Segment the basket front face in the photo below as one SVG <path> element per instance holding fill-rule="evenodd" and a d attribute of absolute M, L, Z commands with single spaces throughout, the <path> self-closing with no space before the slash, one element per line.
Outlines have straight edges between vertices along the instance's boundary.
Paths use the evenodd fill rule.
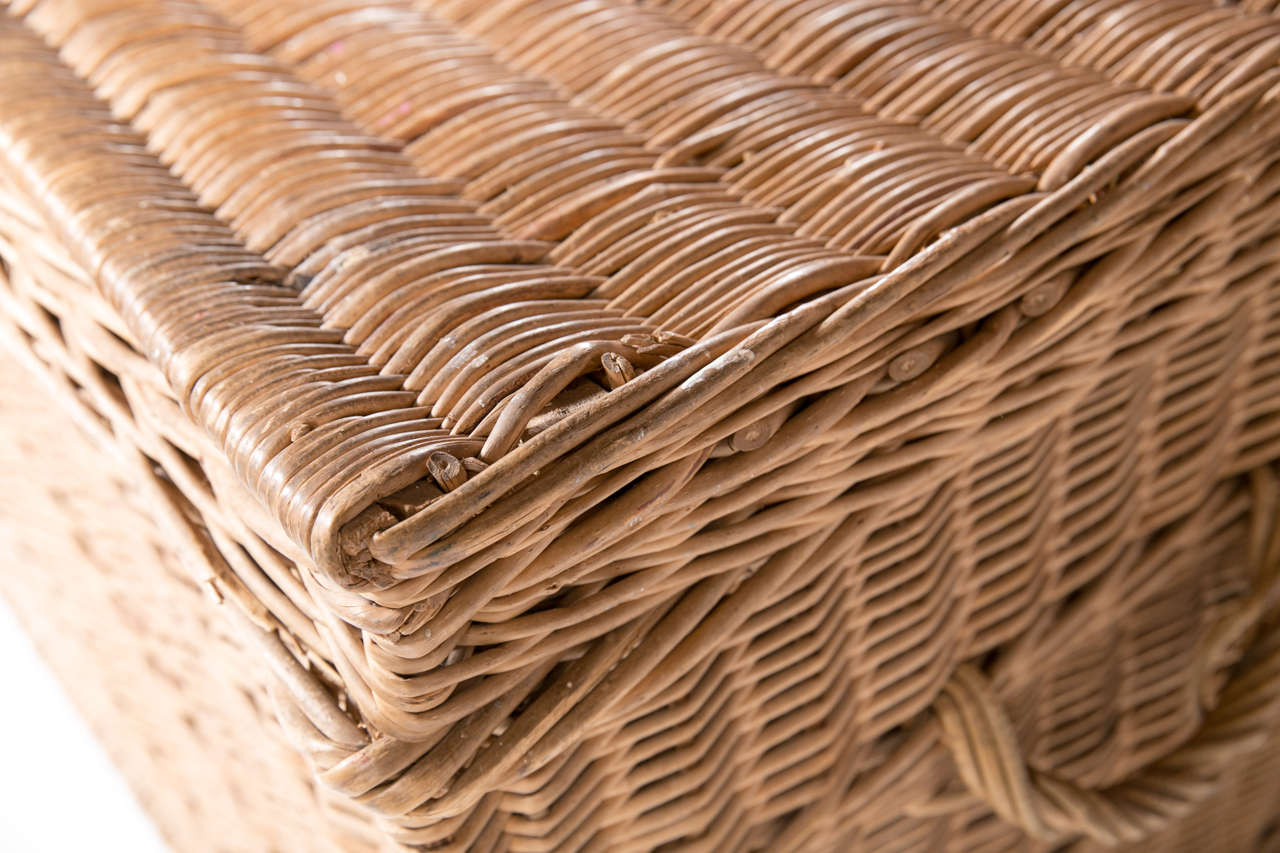
<path fill-rule="evenodd" d="M 16 343 L 80 405 L 86 425 L 131 460 L 153 513 L 270 671 L 272 706 L 326 788 L 359 811 L 352 842 L 438 850 L 950 850 L 1159 843 L 1259 773 L 1276 728 L 1275 535 L 1280 424 L 1273 389 L 1280 315 L 1274 276 L 1280 116 L 1272 51 L 1280 31 L 1266 15 L 1186 4 L 1186 19 L 1115 21 L 1093 3 L 1065 21 L 1035 3 L 691 2 L 305 3 L 47 0 L 15 3 L 0 25 L 0 73 L 22 84 L 0 94 L 0 252 L 11 272 L 1 293 Z M 1248 23 L 1262 34 L 1213 65 L 1173 36 L 1205 22 L 1204 45 Z M 1232 823 L 1241 845 L 1263 837 L 1271 787 L 1260 785 Z"/>

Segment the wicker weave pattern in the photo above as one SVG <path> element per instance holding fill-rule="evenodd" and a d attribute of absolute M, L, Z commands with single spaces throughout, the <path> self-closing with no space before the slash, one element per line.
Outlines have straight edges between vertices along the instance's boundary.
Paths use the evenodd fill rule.
<path fill-rule="evenodd" d="M 0 415 L 7 440 L 2 449 L 0 551 L 6 569 L 4 595 L 37 642 L 175 850 L 259 853 L 267 849 L 346 853 L 376 849 L 377 838 L 367 818 L 332 813 L 301 758 L 282 737 L 262 688 L 261 659 L 202 593 L 169 548 L 168 539 L 137 513 L 150 504 L 137 488 L 152 466 L 132 470 L 128 486 L 109 446 L 95 447 L 84 441 L 48 393 L 8 363 L 0 372 Z M 50 378 L 64 374 L 27 349 L 25 365 Z M 17 329 L 6 322 L 4 344 L 18 344 Z M 60 451 L 55 457 L 42 451 L 55 438 Z M 62 402 L 77 406 L 72 394 L 60 394 Z"/>
<path fill-rule="evenodd" d="M 454 850 L 1032 849 L 1073 840 L 1164 849 L 1228 790 L 1248 790 L 1242 756 L 1269 757 L 1280 710 L 1275 460 L 1280 459 L 1280 229 L 1280 34 L 1265 9 L 1218 8 L 1187 0 L 1158 15 L 1137 3 L 865 3 L 860 0 L 476 1 L 21 0 L 0 23 L 0 237 L 13 274 L 4 301 L 40 362 L 87 405 L 85 421 L 146 470 L 167 528 L 268 662 L 279 715 L 328 788 L 377 814 L 388 844 Z M 1272 786 L 1241 802 L 1230 850 L 1263 843 Z"/>

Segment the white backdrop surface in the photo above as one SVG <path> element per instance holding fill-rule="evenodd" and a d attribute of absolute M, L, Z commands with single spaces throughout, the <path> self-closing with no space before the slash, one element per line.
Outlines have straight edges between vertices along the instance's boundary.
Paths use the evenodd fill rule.
<path fill-rule="evenodd" d="M 165 853 L 168 849 L 128 788 L 15 621 L 7 605 L 0 598 L 0 658 L 5 664 L 5 683 L 0 689 L 0 730 L 3 734 L 4 767 L 0 775 L 0 850 L 13 853 Z M 8 697 L 21 694 L 21 702 Z"/>

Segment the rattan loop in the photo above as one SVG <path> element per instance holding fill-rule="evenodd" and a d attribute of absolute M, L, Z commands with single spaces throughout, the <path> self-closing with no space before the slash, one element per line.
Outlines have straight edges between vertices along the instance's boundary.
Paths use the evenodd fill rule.
<path fill-rule="evenodd" d="M 1188 813 L 1216 789 L 1219 777 L 1235 759 L 1256 748 L 1265 738 L 1280 709 L 1280 627 L 1273 623 L 1247 656 L 1241 670 L 1223 692 L 1215 709 L 1206 716 L 1200 730 L 1179 748 L 1120 783 L 1104 789 L 1090 789 L 1030 767 L 1021 752 L 1007 713 L 986 677 L 972 664 L 958 668 L 934 704 L 942 739 L 964 784 L 999 816 L 1036 838 L 1054 842 L 1081 836 L 1109 845 L 1142 841 Z"/>

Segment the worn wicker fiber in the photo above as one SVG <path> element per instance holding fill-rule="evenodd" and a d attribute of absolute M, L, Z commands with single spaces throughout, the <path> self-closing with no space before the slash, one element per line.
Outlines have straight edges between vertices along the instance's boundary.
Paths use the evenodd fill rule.
<path fill-rule="evenodd" d="M 1270 2 L 1219 5 L 1209 0 L 486 0 L 10 0 L 0 21 L 0 313 L 13 350 L 66 399 L 115 475 L 14 474 L 18 510 L 37 513 L 5 585 L 86 705 L 130 680 L 157 697 L 141 716 L 116 702 L 97 719 L 120 755 L 145 747 L 165 758 L 125 765 L 140 788 L 191 792 L 151 798 L 179 849 L 546 851 L 1270 851 L 1280 848 L 1280 26 Z M 18 410 L 41 405 L 20 392 L 3 417 L 19 473 L 80 446 Z"/>

